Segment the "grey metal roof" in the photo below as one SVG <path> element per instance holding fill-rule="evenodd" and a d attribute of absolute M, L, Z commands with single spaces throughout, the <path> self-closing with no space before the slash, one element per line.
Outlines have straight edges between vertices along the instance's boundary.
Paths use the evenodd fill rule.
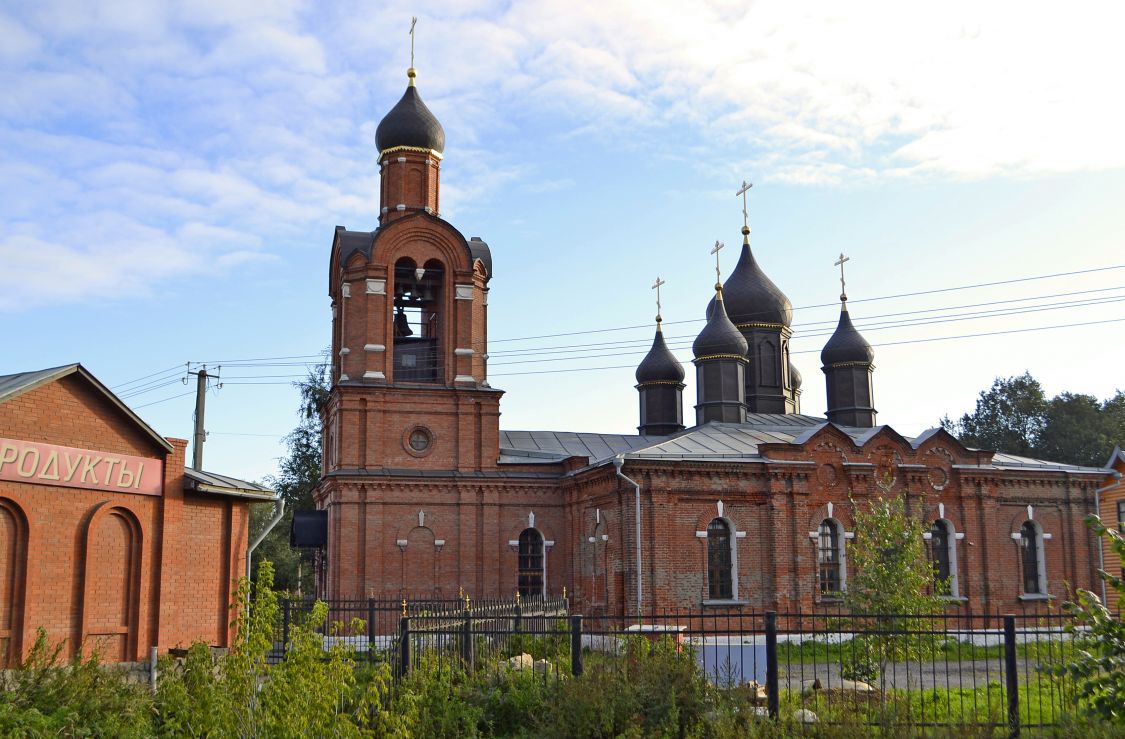
<path fill-rule="evenodd" d="M 1043 471 L 1058 471 L 1075 473 L 1104 475 L 1106 471 L 1102 468 L 1088 467 L 1044 460 L 1030 458 L 999 452 L 994 453 L 991 464 L 986 466 L 987 468 L 1020 470 L 1029 469 Z M 958 465 L 959 469 L 971 468 L 971 465 Z"/>
<path fill-rule="evenodd" d="M 710 423 L 690 428 L 669 436 L 646 436 L 544 431 L 501 431 L 501 464 L 523 464 L 552 463 L 573 456 L 589 458 L 589 466 L 598 466 L 621 454 L 624 459 L 659 461 L 691 460 L 725 462 L 761 462 L 760 444 L 802 444 L 828 423 L 826 419 L 798 414 L 748 414 L 746 423 Z M 1059 471 L 1082 474 L 1105 474 L 1103 469 L 1037 460 L 996 452 L 991 463 L 981 469 Z M 889 427 L 859 428 L 834 426 L 862 446 L 884 429 L 895 431 Z M 940 430 L 931 429 L 920 433 L 916 439 L 902 437 L 915 447 Z M 959 469 L 970 469 L 976 466 L 960 465 Z"/>
<path fill-rule="evenodd" d="M 651 444 L 667 437 L 547 431 L 502 431 L 500 433 L 501 463 L 537 463 L 556 462 L 571 457 L 587 457 L 592 462 L 610 459 L 618 454 Z"/>
<path fill-rule="evenodd" d="M 74 363 L 66 365 L 35 371 L 0 376 L 0 404 L 34 389 L 74 374 L 79 375 L 117 407 L 160 446 L 169 452 L 173 451 L 171 444 L 153 429 L 119 398 L 79 363 Z"/>
<path fill-rule="evenodd" d="M 185 468 L 185 488 L 199 492 L 237 497 L 252 498 L 267 501 L 275 500 L 277 496 L 275 491 L 259 484 L 211 472 Z"/>

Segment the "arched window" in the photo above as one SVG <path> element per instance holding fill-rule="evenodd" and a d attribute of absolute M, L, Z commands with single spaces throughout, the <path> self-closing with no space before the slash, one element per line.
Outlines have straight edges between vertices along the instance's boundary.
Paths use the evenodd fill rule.
<path fill-rule="evenodd" d="M 534 528 L 527 528 L 520 534 L 518 548 L 518 591 L 521 597 L 536 597 L 545 595 L 544 560 L 544 540 L 541 534 Z"/>
<path fill-rule="evenodd" d="M 1039 527 L 1034 521 L 1027 520 L 1021 528 L 1019 541 L 1021 553 L 1021 563 L 1023 574 L 1023 593 L 1028 594 L 1045 594 L 1043 563 L 1042 536 Z"/>
<path fill-rule="evenodd" d="M 939 583 L 940 593 L 956 597 L 958 593 L 955 546 L 956 537 L 949 522 L 945 520 L 940 519 L 933 522 L 930 532 L 930 540 L 931 558 L 935 580 Z"/>
<path fill-rule="evenodd" d="M 844 582 L 843 573 L 843 560 L 841 546 L 840 526 L 834 519 L 825 519 L 821 522 L 818 532 L 818 546 L 819 588 L 822 595 L 837 595 L 842 592 Z"/>
<path fill-rule="evenodd" d="M 709 524 L 707 530 L 708 591 L 710 600 L 728 600 L 733 599 L 733 592 L 731 534 L 730 527 L 722 518 L 715 518 Z"/>
<path fill-rule="evenodd" d="M 439 382 L 442 378 L 442 365 L 440 353 L 440 332 L 444 323 L 443 308 L 444 267 L 441 262 L 431 259 L 420 267 L 410 257 L 403 257 L 394 264 L 394 297 L 391 318 L 394 329 L 394 380 L 410 382 Z"/>

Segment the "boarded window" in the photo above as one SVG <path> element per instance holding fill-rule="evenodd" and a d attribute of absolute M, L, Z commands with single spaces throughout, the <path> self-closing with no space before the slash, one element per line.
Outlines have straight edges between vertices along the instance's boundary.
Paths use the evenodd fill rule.
<path fill-rule="evenodd" d="M 733 599 L 731 532 L 729 527 L 723 519 L 717 518 L 710 522 L 707 531 L 708 590 L 710 599 Z"/>
<path fill-rule="evenodd" d="M 535 597 L 544 595 L 544 541 L 542 536 L 536 529 L 528 528 L 521 533 L 519 538 L 518 561 L 518 591 L 522 597 Z"/>

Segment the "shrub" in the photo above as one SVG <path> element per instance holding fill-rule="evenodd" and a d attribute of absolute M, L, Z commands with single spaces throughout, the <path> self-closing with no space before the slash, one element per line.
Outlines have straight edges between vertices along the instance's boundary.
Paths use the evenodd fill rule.
<path fill-rule="evenodd" d="M 81 652 L 65 665 L 59 658 L 64 643 L 49 646 L 45 630 L 40 628 L 28 658 L 18 667 L 5 673 L 0 680 L 0 736 L 100 736 L 133 737 L 151 736 L 152 730 L 152 698 L 144 688 L 129 681 L 117 670 L 101 665 L 96 651 L 85 657 Z"/>
<path fill-rule="evenodd" d="M 1067 664 L 1044 668 L 1048 673 L 1076 680 L 1081 704 L 1089 715 L 1120 727 L 1125 727 L 1125 627 L 1120 610 L 1125 604 L 1125 583 L 1122 579 L 1103 570 L 1098 571 L 1099 576 L 1115 596 L 1118 614 L 1112 614 L 1095 594 L 1087 590 L 1077 590 L 1077 601 L 1064 604 L 1064 609 L 1075 617 L 1075 622 L 1067 624 L 1066 629 L 1074 636 L 1076 648 Z M 1086 523 L 1101 537 L 1108 538 L 1111 547 L 1125 569 L 1125 541 L 1118 532 L 1105 527 L 1097 516 L 1089 516 Z"/>

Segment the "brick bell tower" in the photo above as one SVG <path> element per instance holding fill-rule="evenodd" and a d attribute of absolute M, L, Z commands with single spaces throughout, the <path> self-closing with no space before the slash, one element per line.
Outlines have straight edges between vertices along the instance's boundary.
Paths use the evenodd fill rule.
<path fill-rule="evenodd" d="M 390 492 L 425 474 L 430 481 L 427 496 L 456 495 L 456 489 L 443 490 L 442 478 L 453 479 L 496 471 L 499 454 L 499 401 L 502 394 L 487 383 L 487 296 L 492 267 L 489 245 L 477 238 L 468 240 L 440 216 L 440 167 L 445 140 L 443 128 L 420 98 L 411 67 L 405 94 L 378 125 L 376 136 L 380 167 L 379 225 L 372 233 L 336 228 L 331 254 L 329 288 L 332 310 L 332 388 L 324 414 L 324 475 L 316 493 L 319 508 L 329 510 L 328 582 L 321 592 L 335 598 L 362 597 L 385 586 L 378 562 L 366 561 L 362 548 L 386 543 L 374 541 L 367 527 L 375 523 L 365 503 L 391 501 Z"/>

